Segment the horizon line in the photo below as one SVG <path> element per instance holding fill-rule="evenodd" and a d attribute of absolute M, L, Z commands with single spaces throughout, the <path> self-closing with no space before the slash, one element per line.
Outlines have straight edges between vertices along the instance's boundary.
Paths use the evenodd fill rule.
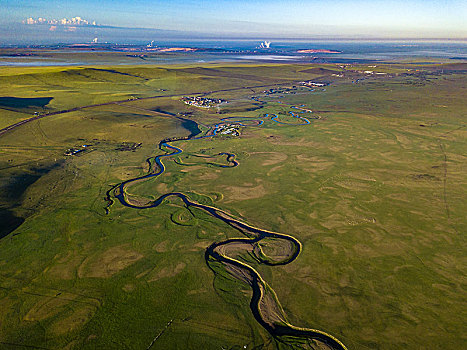
<path fill-rule="evenodd" d="M 264 33 L 237 33 L 233 32 L 220 34 L 218 33 L 194 31 L 190 32 L 185 30 L 173 29 L 166 29 L 150 27 L 132 27 L 103 24 L 99 24 L 93 25 L 85 24 L 78 27 L 87 28 L 104 29 L 127 30 L 132 31 L 136 30 L 155 31 L 176 35 L 185 35 L 187 40 L 254 40 L 259 37 L 266 38 L 273 40 L 379 40 L 383 41 L 394 40 L 403 40 L 452 41 L 467 41 L 467 34 L 459 33 L 458 35 L 448 36 L 445 34 L 441 36 L 430 37 L 401 35 L 381 35 L 372 36 L 365 34 L 354 34 L 350 36 L 341 36 L 341 34 L 318 34 L 306 36 L 308 34 L 289 34 L 289 36 L 276 36 L 280 34 Z M 13 22 L 13 24 L 30 28 L 36 26 L 46 27 L 52 25 L 47 23 L 39 23 L 29 24 L 18 22 Z M 63 27 L 69 26 L 73 26 L 73 24 L 62 24 Z M 9 24 L 3 23 L 0 26 L 6 26 Z"/>

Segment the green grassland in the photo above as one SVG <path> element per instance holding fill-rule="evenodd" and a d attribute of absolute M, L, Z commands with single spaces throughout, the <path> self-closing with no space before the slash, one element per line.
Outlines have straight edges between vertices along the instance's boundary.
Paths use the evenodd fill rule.
<path fill-rule="evenodd" d="M 465 65 L 384 64 L 377 68 L 389 76 L 370 77 L 357 72 L 367 67 L 346 67 L 342 78 L 331 75 L 343 70 L 335 65 L 221 64 L 198 66 L 107 66 L 85 67 L 0 68 L 0 96 L 26 98 L 53 97 L 45 107 L 24 106 L 0 108 L 0 128 L 33 116 L 87 105 L 123 101 L 45 117 L 23 125 L 0 136 L 0 320 L 0 348 L 13 349 L 32 347 L 51 349 L 146 349 L 154 340 L 153 349 L 288 349 L 287 345 L 275 341 L 255 320 L 249 307 L 251 288 L 226 274 L 214 274 L 204 259 L 205 249 L 214 242 L 240 236 L 240 232 L 197 209 L 188 210 L 179 199 L 169 199 L 157 208 L 135 210 L 116 203 L 105 213 L 107 191 L 120 182 L 148 173 L 148 158 L 164 153 L 158 147 L 160 139 L 189 136 L 181 121 L 153 111 L 182 115 L 198 123 L 204 132 L 224 117 L 257 118 L 277 112 L 281 121 L 294 123 L 289 105 L 304 105 L 315 112 L 305 114 L 313 123 L 299 126 L 279 124 L 265 117 L 263 126 L 241 127 L 241 137 L 222 136 L 172 143 L 185 151 L 180 156 L 165 159 L 166 172 L 159 177 L 133 185 L 130 192 L 152 200 L 168 192 L 180 191 L 197 201 L 222 209 L 250 224 L 296 237 L 304 246 L 299 258 L 287 266 L 263 266 L 244 255 L 275 291 L 292 325 L 320 329 L 334 335 L 350 349 L 461 349 L 467 341 L 467 262 L 465 255 L 467 173 L 466 150 L 467 81 Z M 332 83 L 321 90 L 300 89 L 296 93 L 266 96 L 262 91 L 282 84 L 291 85 L 310 78 Z M 183 104 L 180 97 L 198 93 L 230 101 L 218 108 L 204 109 Z M 227 162 L 220 152 L 234 153 L 240 166 L 225 168 L 216 166 Z M 64 157 L 66 149 L 91 145 L 78 156 Z M 141 143 L 141 147 L 126 150 L 121 146 Z"/>

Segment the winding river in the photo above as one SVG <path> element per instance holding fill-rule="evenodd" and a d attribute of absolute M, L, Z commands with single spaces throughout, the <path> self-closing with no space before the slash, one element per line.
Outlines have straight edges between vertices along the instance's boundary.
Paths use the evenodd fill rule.
<path fill-rule="evenodd" d="M 194 140 L 216 136 L 221 128 L 228 123 L 233 123 L 247 128 L 247 124 L 261 126 L 267 118 L 277 123 L 297 126 L 310 124 L 309 119 L 289 111 L 293 117 L 298 119 L 299 123 L 287 123 L 278 120 L 279 116 L 266 114 L 261 117 L 230 117 L 221 119 L 220 123 L 214 125 L 210 131 L 204 135 L 200 136 L 201 131 L 184 138 L 164 140 L 159 143 L 159 149 L 164 153 L 148 160 L 149 166 L 149 174 L 127 180 L 111 188 L 107 193 L 108 204 L 106 208 L 108 214 L 116 199 L 124 206 L 135 209 L 144 209 L 157 207 L 170 197 L 177 197 L 184 203 L 187 208 L 197 208 L 229 225 L 242 233 L 245 237 L 228 239 L 220 242 L 213 243 L 205 250 L 205 259 L 207 264 L 215 274 L 228 274 L 250 286 L 253 292 L 250 302 L 250 308 L 257 322 L 263 327 L 280 343 L 300 346 L 308 346 L 313 349 L 326 345 L 329 349 L 338 350 L 346 350 L 345 345 L 332 335 L 320 330 L 297 327 L 289 323 L 280 303 L 274 291 L 254 268 L 240 258 L 241 254 L 247 253 L 255 259 L 257 263 L 272 266 L 289 264 L 297 258 L 301 249 L 301 243 L 295 238 L 289 235 L 270 231 L 252 226 L 233 217 L 223 210 L 207 205 L 197 203 L 181 192 L 166 193 L 155 200 L 142 199 L 129 193 L 129 186 L 162 175 L 165 170 L 164 159 L 181 154 L 184 150 L 172 144 L 178 141 Z M 229 165 L 217 165 L 225 167 L 239 166 L 233 153 L 224 152 L 217 154 L 225 156 Z"/>

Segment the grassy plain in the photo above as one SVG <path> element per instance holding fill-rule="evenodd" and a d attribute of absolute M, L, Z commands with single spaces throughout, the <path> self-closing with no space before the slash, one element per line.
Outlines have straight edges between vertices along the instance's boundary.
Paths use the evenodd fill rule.
<path fill-rule="evenodd" d="M 112 185 L 148 172 L 147 158 L 163 153 L 157 148 L 161 138 L 190 135 L 178 119 L 157 115 L 150 111 L 180 113 L 200 124 L 204 131 L 224 117 L 261 117 L 268 113 L 279 113 L 282 121 L 292 122 L 287 104 L 304 105 L 322 118 L 306 126 L 281 125 L 267 118 L 261 127 L 243 127 L 241 137 L 222 136 L 176 143 L 185 153 L 165 161 L 166 171 L 161 177 L 133 186 L 130 191 L 153 199 L 166 192 L 181 191 L 193 199 L 223 209 L 256 226 L 294 236 L 304 245 L 298 260 L 286 266 L 271 267 L 252 264 L 275 291 L 292 324 L 324 330 L 338 337 L 349 349 L 460 349 L 467 342 L 467 262 L 465 255 L 467 172 L 466 161 L 467 65 L 388 64 L 377 67 L 389 76 L 369 76 L 359 72 L 366 66 L 346 67 L 342 78 L 331 75 L 343 69 L 335 65 L 222 64 L 200 66 L 128 66 L 0 68 L 0 96 L 29 98 L 54 97 L 44 108 L 24 107 L 0 109 L 0 128 L 32 116 L 34 112 L 46 113 L 94 104 L 123 101 L 50 116 L 25 124 L 0 136 L 0 214 L 3 219 L 0 246 L 0 346 L 6 349 L 33 347 L 51 349 L 142 349 L 154 342 L 153 348 L 220 349 L 266 349 L 283 348 L 254 319 L 249 308 L 250 287 L 236 280 L 212 274 L 204 259 L 204 251 L 212 242 L 239 236 L 239 232 L 198 210 L 188 211 L 179 200 L 171 199 L 154 209 L 136 210 L 113 204 L 109 215 L 105 215 L 105 195 Z M 266 96 L 261 91 L 311 78 L 332 83 L 324 88 Z M 183 104 L 180 96 L 203 92 L 232 102 L 218 108 L 202 109 Z M 240 165 L 234 168 L 221 168 L 211 164 L 226 161 L 216 156 L 220 152 L 234 153 Z M 79 156 L 64 157 L 67 148 L 92 145 Z M 142 144 L 140 148 L 124 151 L 123 144 Z M 261 97 L 259 105 L 251 96 Z"/>

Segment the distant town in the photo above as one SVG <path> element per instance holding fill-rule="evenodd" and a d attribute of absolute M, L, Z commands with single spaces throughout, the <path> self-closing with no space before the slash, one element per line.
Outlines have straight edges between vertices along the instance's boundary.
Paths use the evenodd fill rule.
<path fill-rule="evenodd" d="M 81 147 L 75 148 L 71 148 L 66 150 L 64 154 L 66 156 L 74 156 L 82 153 L 86 151 L 90 145 L 83 144 Z"/>
<path fill-rule="evenodd" d="M 216 130 L 216 134 L 226 135 L 235 136 L 237 137 L 240 136 L 240 125 L 236 124 L 223 124 L 219 126 L 218 126 Z"/>
<path fill-rule="evenodd" d="M 322 82 L 307 81 L 303 81 L 299 83 L 301 84 L 300 85 L 308 87 L 323 87 L 329 84 Z"/>
<path fill-rule="evenodd" d="M 203 108 L 207 108 L 216 107 L 220 104 L 223 103 L 227 103 L 227 101 L 225 100 L 215 98 L 195 97 L 183 97 L 182 100 L 184 103 L 193 106 Z"/>
<path fill-rule="evenodd" d="M 262 91 L 262 93 L 268 96 L 278 94 L 295 94 L 299 91 L 299 87 L 295 85 L 294 85 L 290 87 L 280 87 L 272 88 Z M 304 88 L 308 88 L 312 89 L 318 87 L 324 87 L 330 84 L 328 83 L 323 82 L 307 81 L 303 81 L 299 83 L 300 87 Z"/>

